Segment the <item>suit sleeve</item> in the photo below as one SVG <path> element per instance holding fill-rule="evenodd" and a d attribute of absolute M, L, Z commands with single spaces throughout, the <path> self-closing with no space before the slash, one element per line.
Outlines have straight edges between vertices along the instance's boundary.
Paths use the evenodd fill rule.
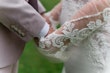
<path fill-rule="evenodd" d="M 45 23 L 44 19 L 40 16 L 38 12 L 35 12 L 37 11 L 33 9 L 32 6 L 31 6 L 24 0 L 0 0 L 0 22 L 5 26 L 11 31 L 12 31 L 16 34 L 22 39 L 26 41 L 28 41 L 32 39 L 34 37 L 40 36 L 39 35 L 40 31 L 41 31 L 45 24 Z"/>

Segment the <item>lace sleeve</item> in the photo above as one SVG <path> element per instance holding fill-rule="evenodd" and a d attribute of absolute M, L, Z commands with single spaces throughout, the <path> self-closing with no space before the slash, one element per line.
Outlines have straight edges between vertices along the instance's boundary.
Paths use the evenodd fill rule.
<path fill-rule="evenodd" d="M 110 18 L 110 8 L 105 8 L 102 12 L 98 12 L 98 13 L 86 16 L 80 17 L 81 18 L 74 19 L 65 23 L 64 24 L 61 29 L 57 30 L 51 34 L 46 37 L 47 38 L 42 37 L 40 40 L 40 43 L 39 44 L 42 49 L 39 50 L 43 51 L 41 52 L 47 56 L 49 56 L 57 59 L 61 61 L 66 61 L 69 57 L 72 54 L 67 55 L 69 54 L 64 54 L 66 53 L 66 49 L 69 47 L 75 45 L 73 46 L 78 46 L 81 41 L 85 39 L 89 36 L 95 31 L 105 24 L 107 24 L 109 22 Z M 82 20 L 84 20 L 95 17 L 98 17 L 99 16 L 103 19 L 98 18 L 94 21 L 89 21 L 87 24 L 83 24 L 83 25 L 80 23 L 79 27 L 81 26 L 82 28 L 76 28 L 77 24 L 76 26 L 76 23 Z M 60 32 L 60 33 L 57 32 L 61 31 Z"/>

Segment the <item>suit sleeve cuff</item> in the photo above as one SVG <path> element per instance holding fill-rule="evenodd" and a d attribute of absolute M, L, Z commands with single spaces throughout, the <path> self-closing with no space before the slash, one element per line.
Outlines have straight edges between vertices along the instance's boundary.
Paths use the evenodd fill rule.
<path fill-rule="evenodd" d="M 49 30 L 49 28 L 50 28 L 48 23 L 45 23 L 45 24 L 40 33 L 39 34 L 39 38 L 44 37 L 46 36 Z"/>

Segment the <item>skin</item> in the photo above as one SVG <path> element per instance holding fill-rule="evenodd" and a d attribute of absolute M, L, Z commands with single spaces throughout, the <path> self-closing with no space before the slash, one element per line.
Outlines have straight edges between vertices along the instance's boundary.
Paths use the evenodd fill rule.
<path fill-rule="evenodd" d="M 82 7 L 75 15 L 75 16 L 72 17 L 72 19 L 76 19 L 84 16 L 95 14 L 101 11 L 104 11 L 102 10 L 108 7 L 109 7 L 110 3 L 108 0 L 93 0 L 89 2 Z M 77 22 L 73 22 L 75 23 L 75 27 L 76 29 L 80 29 L 85 28 L 89 21 L 94 21 L 98 18 L 102 20 L 103 20 L 102 15 L 99 16 L 90 18 L 81 20 Z M 61 32 L 63 28 L 63 25 L 59 30 L 58 29 L 56 33 L 60 34 L 63 32 Z"/>
<path fill-rule="evenodd" d="M 109 7 L 110 3 L 110 1 L 108 0 L 92 0 L 90 1 L 81 8 L 72 18 L 72 19 L 76 19 L 84 16 L 95 14 L 101 11 L 104 11 L 102 10 L 108 7 Z M 89 22 L 90 21 L 95 21 L 97 18 L 103 20 L 103 18 L 101 14 L 100 16 L 88 18 L 89 19 L 84 19 L 73 23 L 75 23 L 75 28 L 77 29 L 81 29 L 86 27 L 86 26 Z M 52 19 L 58 20 L 58 18 L 59 14 L 57 14 L 61 12 L 61 7 L 62 3 L 61 2 L 51 11 L 51 15 L 55 18 Z M 57 30 L 56 31 L 57 34 L 62 34 L 63 26 L 61 27 Z M 47 35 L 47 37 L 49 33 L 50 34 L 54 31 L 51 27 L 50 30 Z M 64 42 L 66 43 L 70 42 L 68 41 Z M 56 12 L 57 11 L 59 12 Z M 36 39 L 35 40 L 36 42 Z"/>

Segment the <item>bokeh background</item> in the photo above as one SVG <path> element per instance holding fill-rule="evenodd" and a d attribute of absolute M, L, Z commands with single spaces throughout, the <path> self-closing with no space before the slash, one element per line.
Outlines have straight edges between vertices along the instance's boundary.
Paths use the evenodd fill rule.
<path fill-rule="evenodd" d="M 41 55 L 36 49 L 37 49 L 34 43 L 34 41 L 31 41 L 27 43 L 24 51 L 20 59 L 19 68 L 19 73 L 61 73 L 63 65 L 64 64 L 58 63 L 54 63 L 48 60 Z M 60 0 L 40 0 L 47 10 L 48 11 L 52 9 Z"/>

